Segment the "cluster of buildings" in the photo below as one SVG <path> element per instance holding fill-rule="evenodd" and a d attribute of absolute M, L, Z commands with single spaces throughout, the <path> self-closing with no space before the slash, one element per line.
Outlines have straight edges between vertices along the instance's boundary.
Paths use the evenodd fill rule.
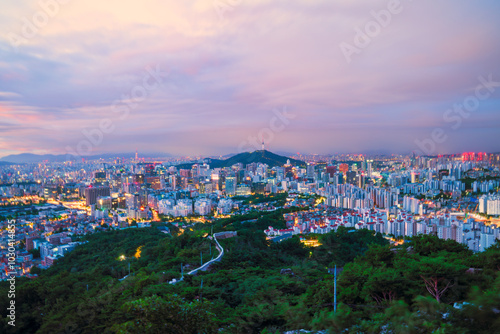
<path fill-rule="evenodd" d="M 400 237 L 434 233 L 440 237 L 459 241 L 478 251 L 487 248 L 498 236 L 496 226 L 475 218 L 474 213 L 497 217 L 500 212 L 498 191 L 500 184 L 500 154 L 467 154 L 454 156 L 424 157 L 394 155 L 366 157 L 361 155 L 307 156 L 307 163 L 299 166 L 289 163 L 272 167 L 263 163 L 236 163 L 228 167 L 213 167 L 211 159 L 199 159 L 188 164 L 175 161 L 148 162 L 138 158 L 44 163 L 1 166 L 0 171 L 0 228 L 6 224 L 8 219 L 16 219 L 16 242 L 18 246 L 19 271 L 27 274 L 32 265 L 49 267 L 57 257 L 63 256 L 76 245 L 71 241 L 76 236 L 95 232 L 101 230 L 149 226 L 151 221 L 166 221 L 180 217 L 203 216 L 208 217 L 246 213 L 253 210 L 266 211 L 278 209 L 274 203 L 243 203 L 241 196 L 264 194 L 288 193 L 289 197 L 284 207 L 297 206 L 315 209 L 284 216 L 288 227 L 282 231 L 270 228 L 264 232 L 270 237 L 280 237 L 291 234 L 326 233 L 342 226 L 371 230 Z M 6 263 L 6 231 L 0 229 L 0 272 Z M 29 249 L 40 249 L 41 259 L 33 259 Z"/>
<path fill-rule="evenodd" d="M 40 253 L 40 268 L 44 269 L 49 267 L 53 264 L 55 260 L 63 256 L 75 248 L 80 242 L 72 242 L 72 238 L 70 237 L 68 232 L 57 233 L 48 235 L 43 239 L 39 235 L 33 234 L 29 237 L 25 237 L 25 248 L 28 252 L 32 249 L 37 249 Z"/>
<path fill-rule="evenodd" d="M 321 174 L 311 170 L 311 174 L 316 173 L 315 177 L 306 181 L 299 185 L 297 192 L 323 196 L 326 209 L 335 208 L 341 210 L 342 214 L 331 215 L 326 211 L 320 214 L 316 210 L 284 215 L 288 228 L 279 230 L 269 226 L 264 232 L 267 236 L 279 241 L 294 234 L 323 233 L 334 231 L 340 226 L 371 230 L 393 236 L 397 238 L 414 236 L 418 234 L 433 234 L 444 239 L 452 239 L 467 246 L 474 251 L 482 251 L 494 244 L 499 237 L 498 220 L 494 218 L 500 215 L 500 198 L 498 194 L 500 183 L 499 156 L 483 154 L 477 155 L 465 154 L 461 156 L 452 156 L 433 158 L 425 158 L 387 159 L 374 167 L 373 162 L 341 163 L 336 166 L 326 166 Z M 479 217 L 474 213 L 482 213 L 490 216 L 491 220 Z"/>
<path fill-rule="evenodd" d="M 500 197 L 497 193 L 496 195 L 484 195 L 479 198 L 479 212 L 485 214 L 489 215 L 496 216 L 500 215 Z"/>
<path fill-rule="evenodd" d="M 0 279 L 5 279 L 9 272 L 14 272 L 19 276 L 26 276 L 31 277 L 30 271 L 33 266 L 44 268 L 50 267 L 56 259 L 63 256 L 74 248 L 78 243 L 73 241 L 70 235 L 79 234 L 86 234 L 90 230 L 94 231 L 87 219 L 68 216 L 64 210 L 56 210 L 55 206 L 51 205 L 51 207 L 41 211 L 40 216 L 27 215 L 22 218 L 18 218 L 0 222 Z M 7 265 L 9 251 L 7 246 L 9 238 L 5 228 L 9 222 L 15 222 L 14 241 L 16 245 L 15 256 L 16 265 L 14 270 L 10 270 Z M 32 250 L 37 250 L 41 257 L 34 257 Z"/>
<path fill-rule="evenodd" d="M 481 252 L 493 245 L 500 236 L 500 229 L 495 226 L 488 226 L 484 222 L 468 217 L 464 217 L 457 214 L 443 213 L 433 216 L 416 219 L 413 214 L 399 210 L 395 216 L 391 216 L 388 210 L 374 209 L 340 210 L 343 212 L 333 213 L 330 208 L 324 211 L 312 210 L 283 214 L 287 227 L 283 229 L 276 229 L 270 226 L 264 232 L 269 239 L 284 240 L 284 236 L 290 237 L 294 235 L 315 234 L 323 234 L 335 231 L 340 227 L 359 229 L 366 229 L 396 238 L 412 237 L 421 234 L 435 235 L 442 239 L 450 239 L 468 246 L 472 251 Z"/>

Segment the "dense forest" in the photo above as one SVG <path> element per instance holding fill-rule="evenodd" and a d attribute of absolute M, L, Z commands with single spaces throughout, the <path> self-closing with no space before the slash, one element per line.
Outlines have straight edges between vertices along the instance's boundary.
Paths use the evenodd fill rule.
<path fill-rule="evenodd" d="M 16 327 L 8 326 L 6 317 L 8 285 L 4 282 L 0 285 L 1 333 L 277 333 L 295 329 L 328 330 L 333 333 L 495 333 L 500 324 L 500 244 L 496 245 L 482 253 L 475 254 L 456 242 L 441 240 L 431 236 L 418 236 L 399 246 L 391 246 L 384 237 L 371 231 L 340 228 L 337 232 L 309 237 L 319 239 L 320 247 L 308 248 L 296 236 L 278 243 L 266 240 L 263 230 L 269 226 L 284 228 L 283 213 L 300 209 L 292 208 L 268 213 L 259 212 L 218 220 L 212 224 L 198 224 L 184 230 L 172 228 L 172 236 L 160 232 L 156 227 L 104 232 L 84 237 L 86 242 L 59 260 L 50 269 L 41 271 L 39 278 L 32 280 L 18 278 L 16 285 Z M 212 231 L 237 231 L 237 237 L 219 240 L 226 253 L 221 261 L 195 276 L 185 274 L 182 283 L 168 284 L 174 278 L 180 278 L 182 265 L 184 273 L 217 256 L 216 244 L 208 236 Z M 337 280 L 338 306 L 334 313 L 334 276 L 331 269 L 335 266 L 343 269 Z"/>

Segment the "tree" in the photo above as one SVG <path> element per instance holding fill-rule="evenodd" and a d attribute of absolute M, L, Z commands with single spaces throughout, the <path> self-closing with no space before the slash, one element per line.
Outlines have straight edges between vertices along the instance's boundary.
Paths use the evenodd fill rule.
<path fill-rule="evenodd" d="M 404 291 L 403 277 L 400 271 L 393 268 L 386 268 L 382 267 L 372 271 L 363 287 L 363 291 L 366 297 L 373 298 L 377 304 L 381 304 L 388 305 L 397 299 L 400 291 Z"/>
<path fill-rule="evenodd" d="M 217 333 L 217 325 L 214 313 L 210 311 L 211 303 L 198 301 L 188 302 L 176 295 L 169 295 L 163 298 L 156 295 L 144 298 L 125 303 L 122 308 L 122 315 L 128 317 L 132 316 L 132 319 L 113 327 L 119 333 L 136 333 L 140 334 L 145 333 Z"/>
<path fill-rule="evenodd" d="M 373 333 L 397 333 L 414 334 L 437 333 L 464 333 L 459 329 L 454 327 L 446 321 L 446 317 L 452 312 L 452 308 L 445 304 L 439 304 L 433 299 L 429 297 L 418 296 L 413 303 L 413 307 L 402 301 L 398 301 L 393 303 L 382 313 L 375 314 L 371 319 L 358 322 L 360 325 L 355 325 L 350 328 L 352 332 Z"/>
<path fill-rule="evenodd" d="M 494 271 L 500 271 L 500 240 L 497 239 L 495 243 L 483 252 L 479 253 L 479 261 L 485 269 L 488 269 Z"/>
<path fill-rule="evenodd" d="M 304 245 L 305 244 L 301 243 L 299 237 L 295 236 L 291 238 L 283 241 L 279 243 L 273 243 L 271 248 L 280 251 L 284 252 L 291 255 L 296 256 L 300 258 L 305 258 L 309 251 Z"/>
<path fill-rule="evenodd" d="M 31 249 L 30 251 L 29 249 L 29 254 L 30 252 L 33 256 L 33 258 L 40 258 L 40 250 L 38 249 Z"/>
<path fill-rule="evenodd" d="M 443 256 L 438 257 L 409 257 L 405 260 L 405 264 L 404 266 L 401 260 L 400 264 L 406 268 L 407 272 L 414 277 L 419 277 L 424 282 L 426 290 L 435 298 L 438 303 L 442 301 L 443 295 L 452 287 L 456 284 L 459 276 L 463 275 L 467 267 L 455 261 L 449 261 L 449 259 Z"/>
<path fill-rule="evenodd" d="M 471 333 L 484 333 L 484 334 L 497 332 L 500 325 L 500 276 L 499 276 L 488 290 L 484 292 L 475 287 L 469 295 L 468 301 L 458 306 L 458 310 L 452 320 L 453 324 L 457 327 L 461 327 L 466 329 Z"/>
<path fill-rule="evenodd" d="M 468 249 L 466 245 L 461 244 L 451 239 L 445 240 L 433 235 L 418 235 L 411 238 L 410 246 L 413 247 L 413 251 L 418 253 L 422 256 L 427 256 L 441 252 L 458 253 L 464 256 L 468 256 L 472 255 L 472 251 Z"/>
<path fill-rule="evenodd" d="M 352 261 L 358 256 L 363 254 L 369 249 L 370 245 L 388 245 L 389 243 L 382 235 L 366 229 L 356 230 L 340 227 L 337 231 L 321 235 L 320 240 L 321 246 L 314 249 L 312 258 L 321 264 L 327 266 L 336 265 L 340 267 L 344 266 L 347 263 Z"/>
<path fill-rule="evenodd" d="M 30 273 L 34 275 L 37 274 L 35 275 L 39 275 L 42 271 L 39 267 L 35 266 L 34 266 L 30 269 Z"/>
<path fill-rule="evenodd" d="M 338 333 L 345 332 L 345 329 L 349 327 L 358 322 L 361 316 L 360 312 L 353 311 L 350 307 L 344 304 L 340 303 L 338 306 L 336 314 L 330 310 L 322 310 L 315 313 L 314 317 L 309 325 L 315 330 L 322 330 L 327 329 L 334 333 Z"/>

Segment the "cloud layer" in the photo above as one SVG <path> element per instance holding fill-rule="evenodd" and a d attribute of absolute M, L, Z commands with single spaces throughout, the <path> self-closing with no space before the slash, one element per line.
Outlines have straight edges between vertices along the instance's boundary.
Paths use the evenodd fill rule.
<path fill-rule="evenodd" d="M 182 155 L 235 153 L 250 136 L 264 136 L 269 149 L 318 153 L 379 151 L 407 152 L 421 149 L 415 142 L 430 139 L 435 128 L 443 129 L 447 139 L 434 143 L 433 153 L 465 151 L 500 151 L 500 87 L 493 85 L 492 92 L 455 128 L 444 117 L 446 110 L 472 96 L 481 76 L 500 82 L 499 2 L 495 1 L 402 1 L 395 8 L 394 1 L 364 1 L 248 0 L 119 1 L 43 0 L 39 1 L 20 1 L 3 6 L 0 19 L 0 155 L 25 152 L 48 153 L 66 153 L 69 148 L 90 153 L 140 151 L 161 151 Z M 268 132 L 275 110 L 285 108 L 295 116 L 282 128 Z M 159 87 L 148 72 L 156 67 L 164 72 Z M 347 57 L 340 45 L 349 45 L 354 51 Z M 102 131 L 102 121 L 109 126 L 107 132 Z"/>

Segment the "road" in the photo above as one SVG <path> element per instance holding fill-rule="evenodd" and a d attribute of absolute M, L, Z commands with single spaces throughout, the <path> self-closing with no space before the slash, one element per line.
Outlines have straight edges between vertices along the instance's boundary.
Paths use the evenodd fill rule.
<path fill-rule="evenodd" d="M 199 271 L 205 271 L 212 263 L 220 261 L 222 257 L 224 254 L 224 250 L 215 237 L 213 237 L 216 243 L 216 247 L 219 252 L 219 254 L 216 258 L 211 260 L 207 262 L 201 266 L 187 273 L 187 275 L 194 275 Z M 173 280 L 168 283 L 170 284 L 175 284 L 178 282 L 183 281 L 183 277 L 182 277 L 178 280 L 173 279 Z"/>

